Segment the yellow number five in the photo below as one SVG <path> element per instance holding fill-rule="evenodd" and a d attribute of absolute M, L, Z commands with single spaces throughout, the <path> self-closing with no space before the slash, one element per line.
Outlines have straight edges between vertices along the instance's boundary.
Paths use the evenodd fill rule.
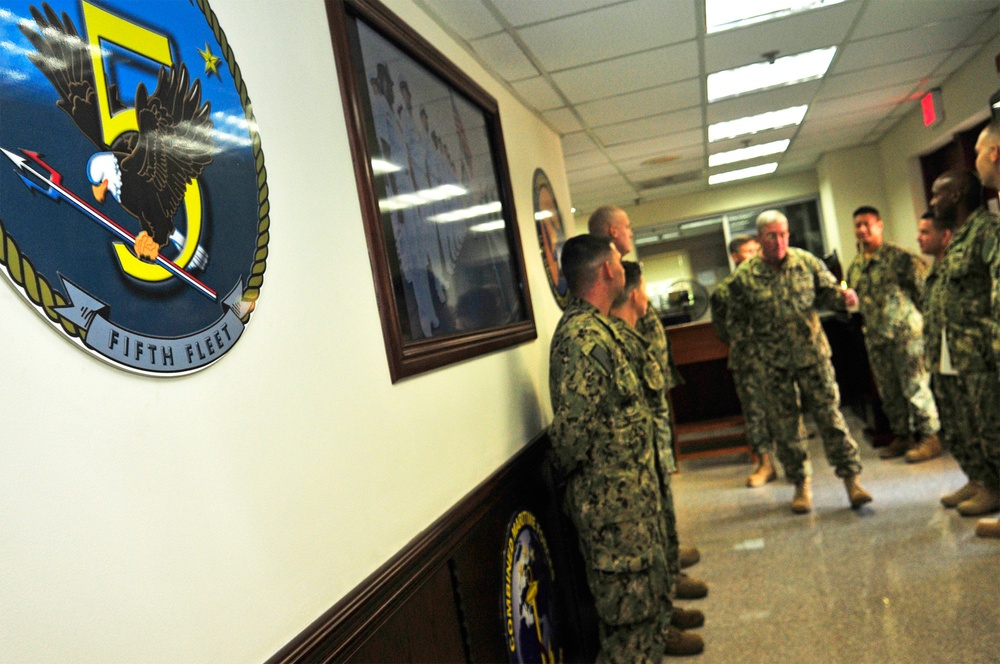
<path fill-rule="evenodd" d="M 101 119 L 104 142 L 109 145 L 124 132 L 139 130 L 135 109 L 130 108 L 111 115 L 107 82 L 100 45 L 102 41 L 113 43 L 168 67 L 173 64 L 168 41 L 165 37 L 129 22 L 87 2 L 83 2 L 84 21 L 90 46 Z M 187 220 L 186 242 L 180 254 L 174 262 L 182 268 L 186 267 L 197 249 L 201 233 L 202 213 L 200 190 L 197 179 L 189 183 L 185 193 L 184 202 Z M 140 261 L 123 243 L 115 242 L 114 247 L 122 270 L 134 278 L 149 282 L 160 282 L 172 277 L 167 270 L 157 265 Z"/>

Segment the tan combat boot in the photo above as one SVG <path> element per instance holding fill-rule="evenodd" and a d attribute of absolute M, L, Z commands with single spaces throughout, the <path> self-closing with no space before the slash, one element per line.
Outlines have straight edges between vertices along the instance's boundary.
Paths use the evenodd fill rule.
<path fill-rule="evenodd" d="M 975 495 L 968 499 L 959 503 L 957 507 L 958 512 L 964 516 L 976 516 L 991 513 L 1000 510 L 1000 492 L 995 489 L 989 488 L 984 485 L 980 484 L 980 489 Z"/>
<path fill-rule="evenodd" d="M 679 630 L 671 626 L 667 630 L 664 636 L 664 654 L 668 656 L 683 656 L 699 654 L 704 650 L 704 643 L 702 639 L 699 635 Z"/>
<path fill-rule="evenodd" d="M 679 565 L 681 569 L 684 569 L 692 566 L 699 562 L 700 558 L 700 552 L 695 546 L 689 546 L 679 545 L 678 549 L 679 557 Z"/>
<path fill-rule="evenodd" d="M 982 519 L 978 521 L 975 531 L 977 536 L 987 538 L 1000 538 L 1000 520 L 996 519 Z"/>
<path fill-rule="evenodd" d="M 755 488 L 763 486 L 768 483 L 777 479 L 777 474 L 772 461 L 770 454 L 761 454 L 760 459 L 760 464 L 753 474 L 748 477 L 746 483 L 748 487 Z"/>
<path fill-rule="evenodd" d="M 904 455 L 909 448 L 911 442 L 909 437 L 895 436 L 889 444 L 879 449 L 878 454 L 881 459 L 889 459 L 898 457 Z"/>
<path fill-rule="evenodd" d="M 852 475 L 848 477 L 844 478 L 844 482 L 852 509 L 857 509 L 873 500 L 871 495 L 863 488 L 857 480 L 857 476 Z"/>
<path fill-rule="evenodd" d="M 675 595 L 676 599 L 687 600 L 691 600 L 704 598 L 708 593 L 708 585 L 703 581 L 690 577 L 684 572 L 679 573 L 674 586 Z"/>
<path fill-rule="evenodd" d="M 812 508 L 812 501 L 811 478 L 807 477 L 795 484 L 795 494 L 791 503 L 791 509 L 793 513 L 800 514 L 804 514 L 810 512 Z"/>
<path fill-rule="evenodd" d="M 971 498 L 980 490 L 981 486 L 979 482 L 970 480 L 966 485 L 955 491 L 941 497 L 941 503 L 947 508 L 955 508 L 958 504 Z"/>
<path fill-rule="evenodd" d="M 673 605 L 670 624 L 674 627 L 680 630 L 684 630 L 698 628 L 703 626 L 705 621 L 704 614 L 700 611 L 696 609 L 684 609 L 675 605 Z"/>
<path fill-rule="evenodd" d="M 916 446 L 905 453 L 905 460 L 909 463 L 917 463 L 938 457 L 942 454 L 942 446 L 938 436 L 935 434 L 930 434 L 921 438 Z"/>

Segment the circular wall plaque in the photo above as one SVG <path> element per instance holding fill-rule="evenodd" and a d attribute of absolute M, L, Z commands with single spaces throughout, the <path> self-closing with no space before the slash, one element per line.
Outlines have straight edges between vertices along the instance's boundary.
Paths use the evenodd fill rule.
<path fill-rule="evenodd" d="M 533 194 L 535 219 L 541 250 L 541 254 L 547 277 L 556 300 L 560 307 L 565 308 L 569 298 L 568 287 L 562 273 L 559 261 L 566 238 L 563 222 L 552 187 L 544 171 L 540 168 L 535 171 L 533 179 Z"/>
<path fill-rule="evenodd" d="M 86 352 L 117 367 L 151 376 L 181 376 L 207 367 L 225 355 L 240 338 L 256 304 L 265 268 L 269 225 L 266 178 L 260 143 L 245 86 L 229 44 L 206 0 L 163 0 L 150 4 L 124 0 L 50 0 L 42 3 L 0 1 L 9 17 L 0 28 L 10 48 L 0 49 L 0 150 L 0 226 L 4 274 L 18 293 L 57 331 Z"/>

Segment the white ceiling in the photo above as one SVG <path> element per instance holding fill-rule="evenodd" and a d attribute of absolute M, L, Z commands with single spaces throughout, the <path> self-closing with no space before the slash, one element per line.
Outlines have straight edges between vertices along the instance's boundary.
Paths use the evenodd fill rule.
<path fill-rule="evenodd" d="M 856 0 L 706 36 L 704 0 L 414 0 L 562 137 L 573 207 L 583 214 L 604 203 L 623 205 L 706 189 L 709 174 L 776 160 L 774 156 L 708 169 L 708 154 L 745 146 L 744 137 L 708 144 L 707 124 L 807 103 L 810 109 L 800 127 L 762 132 L 750 137 L 750 146 L 789 137 L 792 146 L 779 158 L 776 176 L 813 168 L 823 152 L 876 142 L 929 90 L 934 88 L 1000 32 L 1000 0 Z M 782 56 L 837 44 L 838 51 L 824 79 L 707 104 L 705 77 L 709 73 L 764 60 L 762 53 L 777 50 Z M 983 90 L 983 106 L 994 90 Z"/>

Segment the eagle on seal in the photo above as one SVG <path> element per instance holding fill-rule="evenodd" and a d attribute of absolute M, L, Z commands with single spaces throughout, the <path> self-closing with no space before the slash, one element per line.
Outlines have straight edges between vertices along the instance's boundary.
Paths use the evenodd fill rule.
<path fill-rule="evenodd" d="M 108 193 L 131 215 L 140 221 L 142 231 L 136 236 L 134 252 L 140 258 L 153 262 L 167 242 L 184 239 L 175 231 L 173 218 L 182 201 L 189 182 L 197 178 L 211 162 L 214 148 L 210 102 L 201 103 L 201 83 L 197 78 L 191 83 L 186 66 L 160 67 L 154 92 L 149 96 L 144 83 L 139 82 L 135 95 L 135 109 L 138 131 L 125 131 L 109 145 L 104 143 L 90 46 L 79 34 L 65 11 L 60 18 L 47 3 L 42 3 L 44 14 L 33 6 L 29 7 L 35 26 L 28 21 L 21 22 L 18 27 L 38 52 L 28 54 L 29 59 L 49 80 L 59 95 L 56 105 L 70 116 L 76 125 L 100 150 L 89 159 L 87 174 L 97 201 L 103 203 Z M 108 87 L 111 114 L 125 109 L 116 84 Z"/>

